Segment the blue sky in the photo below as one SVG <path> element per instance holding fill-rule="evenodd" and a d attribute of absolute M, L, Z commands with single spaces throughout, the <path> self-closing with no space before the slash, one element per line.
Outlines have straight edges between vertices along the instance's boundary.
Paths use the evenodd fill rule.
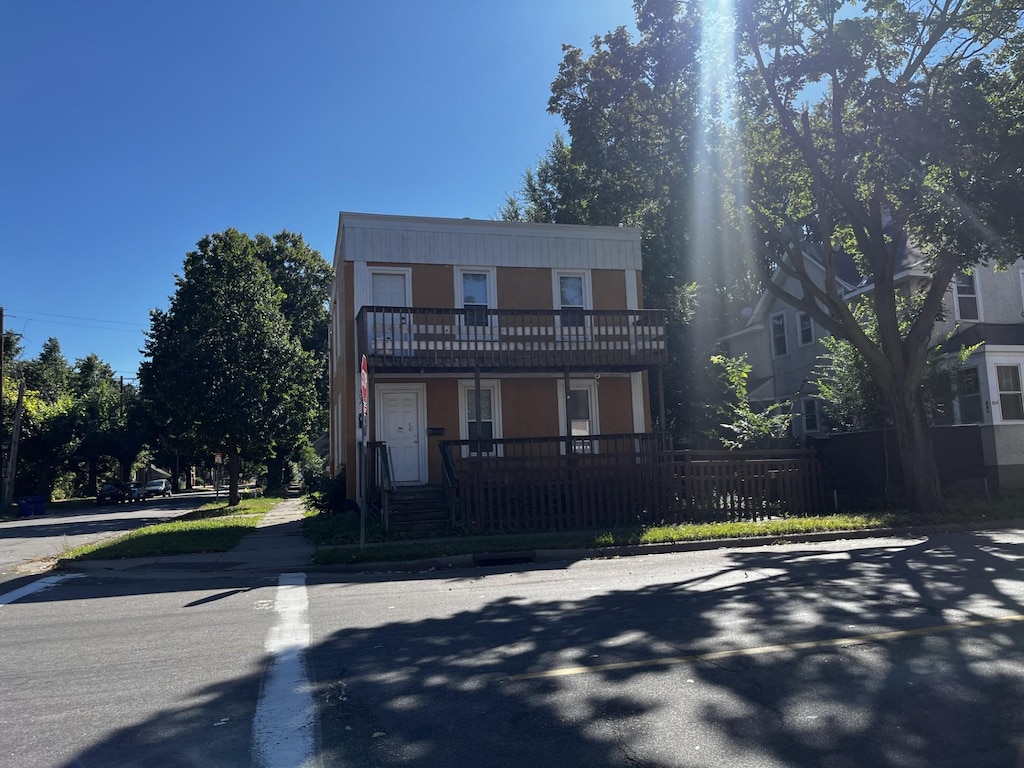
<path fill-rule="evenodd" d="M 4 0 L 0 5 L 0 300 L 8 327 L 24 335 L 25 357 L 33 357 L 47 337 L 56 336 L 69 363 L 94 351 L 127 379 L 135 377 L 150 307 L 166 308 L 185 255 L 203 235 L 234 227 L 251 234 L 295 230 L 331 261 L 339 211 L 493 219 L 506 194 L 517 188 L 523 172 L 543 154 L 562 122 L 545 111 L 564 42 L 589 49 L 591 37 L 634 22 L 631 0 L 278 0 L 178 0 L 169 3 L 128 0 Z"/>

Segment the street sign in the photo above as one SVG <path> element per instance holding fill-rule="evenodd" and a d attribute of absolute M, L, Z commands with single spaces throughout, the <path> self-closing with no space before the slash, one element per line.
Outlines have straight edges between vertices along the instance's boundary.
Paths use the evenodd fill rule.
<path fill-rule="evenodd" d="M 222 454 L 220 453 L 215 453 L 214 456 L 214 462 L 217 466 L 218 465 L 222 464 Z"/>
<path fill-rule="evenodd" d="M 368 382 L 367 359 L 364 353 L 361 358 L 361 368 L 360 372 L 361 388 L 361 401 L 362 413 L 364 417 L 368 414 Z"/>

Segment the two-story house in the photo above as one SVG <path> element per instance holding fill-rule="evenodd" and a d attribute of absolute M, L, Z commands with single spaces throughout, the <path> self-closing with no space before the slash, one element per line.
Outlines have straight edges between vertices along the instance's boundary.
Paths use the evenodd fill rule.
<path fill-rule="evenodd" d="M 792 428 L 795 435 L 819 434 L 823 427 L 819 406 L 814 396 L 816 392 L 814 370 L 823 349 L 819 339 L 828 335 L 809 314 L 794 308 L 770 290 L 764 290 L 753 308 L 745 308 L 736 329 L 720 337 L 719 341 L 730 357 L 745 356 L 751 367 L 748 389 L 750 401 L 766 405 L 781 402 L 790 402 L 795 412 Z M 842 291 L 853 294 L 862 279 L 852 259 L 840 257 L 837 261 L 837 281 Z M 824 285 L 825 269 L 820 259 L 809 253 L 806 260 L 807 268 L 819 285 Z M 787 292 L 799 292 L 795 278 L 789 277 L 781 270 L 776 270 L 771 279 Z"/>
<path fill-rule="evenodd" d="M 453 497 L 466 490 L 466 474 L 474 467 L 482 472 L 510 471 L 516 461 L 548 454 L 531 472 L 549 469 L 567 457 L 595 457 L 635 451 L 641 436 L 651 434 L 652 390 L 657 394 L 666 353 L 663 312 L 642 309 L 640 232 L 636 229 L 343 213 L 339 217 L 331 301 L 330 420 L 332 472 L 346 471 L 348 497 L 365 507 L 377 491 L 446 487 L 451 521 L 456 517 Z M 655 413 L 663 413 L 664 405 L 655 398 Z M 491 462 L 473 465 L 473 458 Z"/>

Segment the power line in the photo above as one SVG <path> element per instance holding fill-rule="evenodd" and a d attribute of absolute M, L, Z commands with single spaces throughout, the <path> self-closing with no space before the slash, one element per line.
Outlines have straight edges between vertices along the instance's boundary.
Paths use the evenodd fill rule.
<path fill-rule="evenodd" d="M 131 326 L 133 328 L 141 328 L 149 323 L 142 323 L 114 320 L 83 317 L 34 311 L 18 310 L 12 308 L 8 310 L 8 317 L 20 317 L 11 313 L 18 312 L 24 312 L 25 314 L 20 316 L 23 319 L 33 319 L 42 322 L 54 322 L 52 321 L 43 321 L 36 317 L 28 317 L 28 315 L 36 315 L 44 317 L 51 317 L 90 322 Z"/>
<path fill-rule="evenodd" d="M 122 323 L 133 327 L 127 328 L 116 328 L 103 325 L 70 322 L 58 320 L 52 320 L 24 315 L 7 314 L 8 318 L 14 318 L 45 324 L 84 328 L 95 330 L 100 330 L 112 332 L 131 333 L 145 331 L 145 325 L 134 325 L 130 323 Z M 92 320 L 93 323 L 121 323 L 121 321 Z M 86 318 L 81 318 L 84 320 L 90 320 Z"/>

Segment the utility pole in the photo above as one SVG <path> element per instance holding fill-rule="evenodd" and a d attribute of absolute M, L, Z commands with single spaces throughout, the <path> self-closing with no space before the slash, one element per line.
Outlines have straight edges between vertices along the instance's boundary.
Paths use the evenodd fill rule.
<path fill-rule="evenodd" d="M 3 508 L 3 501 L 6 497 L 7 473 L 6 451 L 3 447 L 5 442 L 6 430 L 4 418 L 4 372 L 5 350 L 5 339 L 4 308 L 0 305 L 0 508 Z"/>

